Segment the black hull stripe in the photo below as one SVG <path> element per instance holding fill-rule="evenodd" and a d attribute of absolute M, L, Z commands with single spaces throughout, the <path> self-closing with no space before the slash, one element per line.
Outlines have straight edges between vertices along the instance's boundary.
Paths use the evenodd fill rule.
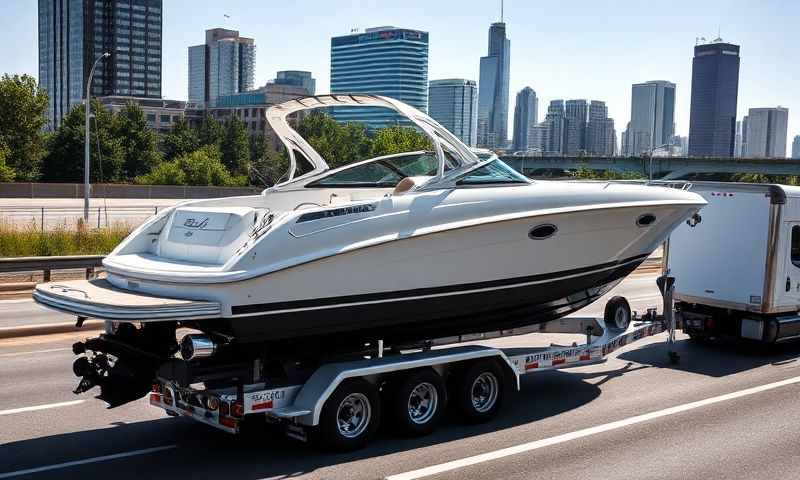
<path fill-rule="evenodd" d="M 630 263 L 644 260 L 650 254 L 642 254 L 622 260 L 557 272 L 474 283 L 414 289 L 399 291 L 320 298 L 316 299 L 232 306 L 232 315 L 246 315 L 279 311 L 326 307 L 348 304 L 366 303 L 393 300 L 401 300 L 408 297 L 420 297 L 445 294 L 454 294 L 476 290 L 506 287 L 527 283 L 541 282 L 588 273 L 600 270 L 622 266 Z"/>

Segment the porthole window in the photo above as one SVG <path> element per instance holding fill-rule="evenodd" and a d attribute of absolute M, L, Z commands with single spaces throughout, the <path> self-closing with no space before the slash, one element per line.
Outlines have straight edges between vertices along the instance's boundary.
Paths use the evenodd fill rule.
<path fill-rule="evenodd" d="M 529 238 L 536 240 L 541 240 L 546 239 L 554 235 L 557 231 L 557 226 L 550 224 L 542 224 L 544 225 L 539 225 L 531 229 L 529 233 Z"/>
<path fill-rule="evenodd" d="M 655 215 L 651 214 L 647 214 L 641 215 L 637 220 L 636 222 L 637 226 L 641 227 L 645 227 L 650 225 L 654 223 L 656 219 Z"/>

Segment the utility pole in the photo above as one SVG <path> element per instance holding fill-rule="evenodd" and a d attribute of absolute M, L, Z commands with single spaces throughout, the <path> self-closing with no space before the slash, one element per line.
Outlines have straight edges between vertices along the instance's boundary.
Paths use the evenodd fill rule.
<path fill-rule="evenodd" d="M 92 78 L 96 67 L 102 59 L 110 57 L 111 53 L 105 52 L 96 59 L 90 71 L 87 82 L 86 89 L 85 116 L 85 154 L 84 177 L 84 221 L 88 223 L 89 215 L 90 181 L 90 104 Z"/>

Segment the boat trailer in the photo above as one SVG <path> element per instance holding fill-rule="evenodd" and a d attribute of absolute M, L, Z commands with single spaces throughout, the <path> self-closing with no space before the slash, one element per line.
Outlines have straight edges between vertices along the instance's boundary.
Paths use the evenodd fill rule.
<path fill-rule="evenodd" d="M 325 446 L 337 450 L 349 450 L 363 445 L 382 408 L 394 409 L 393 395 L 410 399 L 391 413 L 402 418 L 408 434 L 426 433 L 433 410 L 441 410 L 447 400 L 457 405 L 463 415 L 472 420 L 487 420 L 497 412 L 506 386 L 514 386 L 519 390 L 521 376 L 543 371 L 583 366 L 603 362 L 612 352 L 643 339 L 666 331 L 669 360 L 677 363 L 678 355 L 673 348 L 677 324 L 672 305 L 674 278 L 662 275 L 657 281 L 663 300 L 663 315 L 658 315 L 655 307 L 640 316 L 631 311 L 624 297 L 613 297 L 607 304 L 604 318 L 567 317 L 521 329 L 435 339 L 411 346 L 407 350 L 387 352 L 380 340 L 370 355 L 355 360 L 324 363 L 302 382 L 286 385 L 234 383 L 224 388 L 208 388 L 190 383 L 192 379 L 158 378 L 149 395 L 151 405 L 162 408 L 171 416 L 185 416 L 230 433 L 239 433 L 243 424 L 259 418 L 264 422 L 282 425 L 289 436 L 305 441 L 313 434 Z M 476 343 L 490 339 L 536 332 L 548 333 L 586 334 L 586 343 L 563 347 L 497 348 Z M 389 391 L 391 395 L 380 398 L 380 392 Z"/>

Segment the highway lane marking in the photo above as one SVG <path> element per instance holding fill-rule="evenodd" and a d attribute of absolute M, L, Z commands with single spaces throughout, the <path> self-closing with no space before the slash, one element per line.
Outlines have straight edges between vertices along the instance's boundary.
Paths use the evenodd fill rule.
<path fill-rule="evenodd" d="M 82 398 L 81 400 L 77 400 L 32 406 L 6 410 L 0 410 L 0 416 L 43 410 L 64 407 L 76 405 L 85 402 Z"/>
<path fill-rule="evenodd" d="M 60 348 L 48 349 L 29 351 L 9 353 L 0 354 L 0 358 L 11 357 L 26 355 L 47 353 L 67 351 L 71 351 L 71 348 L 67 347 L 63 347 L 65 348 Z"/>
<path fill-rule="evenodd" d="M 134 456 L 147 454 L 177 448 L 177 444 L 169 445 L 144 449 L 113 454 L 73 461 L 15 471 L 4 473 L 0 473 L 0 479 L 1 479 L 53 470 L 66 468 L 74 466 L 107 461 Z"/>
<path fill-rule="evenodd" d="M 714 404 L 724 402 L 791 385 L 800 383 L 800 376 L 784 380 L 746 389 L 657 411 L 564 434 L 519 445 L 485 453 L 386 477 L 385 480 L 414 480 L 439 474 L 486 462 L 559 444 L 649 421 L 681 413 Z"/>

